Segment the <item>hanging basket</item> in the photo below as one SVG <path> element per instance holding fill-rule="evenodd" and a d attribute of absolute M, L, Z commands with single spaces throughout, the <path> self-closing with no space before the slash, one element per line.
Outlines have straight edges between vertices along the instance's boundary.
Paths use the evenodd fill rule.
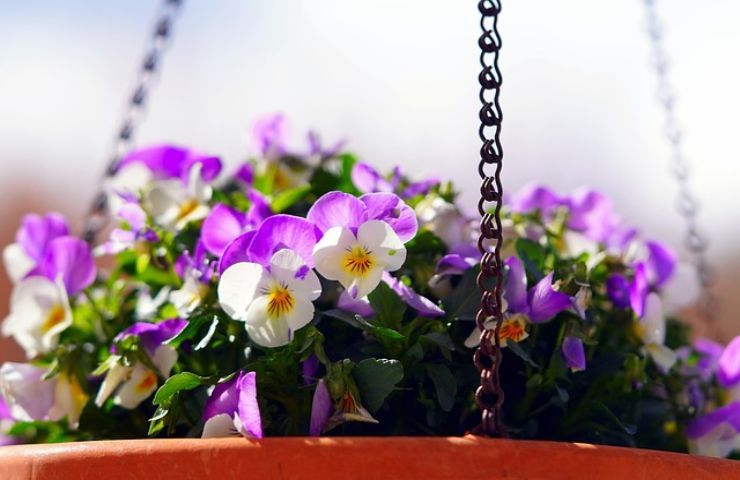
<path fill-rule="evenodd" d="M 8 447 L 0 449 L 0 477 L 4 480 L 60 480 L 158 478 L 198 479 L 210 478 L 371 479 L 474 479 L 497 478 L 524 479 L 558 479 L 590 478 L 623 480 L 628 478 L 715 480 L 740 478 L 740 462 L 644 450 L 566 443 L 499 440 L 467 436 L 460 438 L 415 438 L 407 437 L 385 438 L 273 438 L 251 441 L 240 438 L 203 440 L 196 439 L 142 440 L 107 441 Z"/>

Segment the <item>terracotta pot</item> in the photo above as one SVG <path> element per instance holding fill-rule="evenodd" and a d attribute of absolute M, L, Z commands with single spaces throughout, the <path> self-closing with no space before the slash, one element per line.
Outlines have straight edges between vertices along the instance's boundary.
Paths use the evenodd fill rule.
<path fill-rule="evenodd" d="M 740 462 L 644 450 L 549 442 L 495 440 L 472 437 L 457 438 L 270 438 L 255 442 L 239 438 L 199 440 L 189 439 L 111 441 L 8 447 L 0 448 L 0 478 L 4 480 L 29 479 L 93 479 L 97 480 L 136 479 L 343 479 L 376 479 L 383 480 L 407 478 L 430 479 L 576 479 L 580 480 L 683 479 L 699 480 L 740 479 Z"/>

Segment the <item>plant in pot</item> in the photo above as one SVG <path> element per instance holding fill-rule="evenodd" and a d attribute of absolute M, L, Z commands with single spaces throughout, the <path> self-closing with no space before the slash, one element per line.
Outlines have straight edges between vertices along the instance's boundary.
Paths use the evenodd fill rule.
<path fill-rule="evenodd" d="M 478 219 L 457 205 L 454 186 L 439 178 L 415 179 L 396 168 L 386 175 L 337 144 L 327 148 L 311 133 L 307 148 L 286 145 L 282 114 L 262 118 L 253 129 L 260 151 L 233 173 L 223 173 L 221 159 L 198 150 L 165 144 L 136 149 L 116 161 L 104 185 L 105 202 L 116 223 L 96 248 L 71 234 L 65 219 L 55 213 L 25 216 L 14 243 L 3 250 L 7 271 L 15 283 L 10 314 L 1 328 L 25 349 L 29 361 L 0 366 L 4 442 L 65 442 L 108 439 L 312 436 L 461 436 L 471 431 L 515 438 L 615 445 L 724 456 L 732 455 L 740 440 L 740 337 L 726 347 L 705 339 L 694 341 L 674 314 L 700 294 L 692 273 L 665 244 L 649 239 L 619 218 L 608 198 L 586 187 L 564 195 L 542 186 L 531 186 L 503 201 L 498 173 L 484 177 L 482 238 Z M 484 104 L 482 164 L 501 166 L 497 101 Z M 695 461 L 701 472 L 738 472 L 731 464 Z M 483 89 L 499 91 L 493 68 L 484 69 Z M 684 467 L 682 457 L 659 457 L 667 472 Z M 380 445 L 367 440 L 372 452 L 383 458 Z M 105 269 L 96 267 L 96 258 L 108 258 Z M 494 445 L 471 443 L 480 452 Z M 517 443 L 500 446 L 515 452 Z"/>

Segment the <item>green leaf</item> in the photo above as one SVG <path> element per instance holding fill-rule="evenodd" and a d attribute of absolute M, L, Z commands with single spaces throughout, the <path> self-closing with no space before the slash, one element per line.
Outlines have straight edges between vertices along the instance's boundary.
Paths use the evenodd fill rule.
<path fill-rule="evenodd" d="M 521 238 L 515 242 L 515 248 L 518 256 L 522 261 L 528 273 L 537 281 L 544 277 L 544 270 L 546 258 L 546 253 L 542 246 L 532 240 Z"/>
<path fill-rule="evenodd" d="M 405 338 L 405 336 L 397 331 L 393 329 L 384 327 L 374 326 L 370 331 L 377 336 L 379 336 L 394 340 L 401 340 Z"/>
<path fill-rule="evenodd" d="M 511 351 L 513 353 L 527 363 L 536 368 L 541 368 L 538 364 L 534 362 L 529 353 L 522 345 L 516 342 L 510 341 L 507 340 L 507 345 Z"/>
<path fill-rule="evenodd" d="M 283 192 L 276 196 L 271 203 L 271 210 L 275 213 L 280 213 L 284 211 L 306 196 L 311 190 L 311 185 L 302 185 Z"/>
<path fill-rule="evenodd" d="M 167 404 L 175 394 L 185 390 L 192 390 L 203 384 L 206 379 L 190 372 L 182 372 L 167 379 L 165 383 L 158 389 L 153 400 L 153 404 L 158 406 Z"/>
<path fill-rule="evenodd" d="M 394 390 L 395 385 L 403 379 L 404 373 L 403 368 L 400 362 L 396 360 L 380 359 L 366 359 L 356 364 L 352 371 L 352 375 L 358 387 L 363 404 L 367 408 L 373 413 L 380 409 L 388 395 Z"/>
<path fill-rule="evenodd" d="M 481 297 L 476 281 L 479 270 L 477 266 L 466 271 L 456 288 L 443 300 L 443 308 L 447 314 L 447 318 L 454 321 L 465 320 L 474 320 L 477 313 L 480 307 Z"/>
<path fill-rule="evenodd" d="M 434 384 L 436 392 L 436 397 L 439 404 L 443 411 L 450 412 L 454 406 L 457 393 L 457 380 L 447 366 L 440 364 L 428 364 L 426 370 L 428 375 Z"/>
<path fill-rule="evenodd" d="M 438 346 L 446 349 L 451 351 L 455 351 L 455 345 L 453 341 L 448 334 L 440 332 L 432 332 L 422 335 L 421 339 L 426 340 Z"/>
<path fill-rule="evenodd" d="M 375 325 L 390 328 L 399 329 L 402 319 L 406 311 L 406 304 L 386 283 L 381 282 L 372 293 L 369 294 L 368 298 L 375 313 Z"/>
<path fill-rule="evenodd" d="M 184 341 L 192 339 L 197 335 L 205 325 L 210 324 L 211 327 L 218 322 L 218 316 L 214 313 L 200 312 L 196 311 L 188 320 L 188 322 L 184 328 L 174 337 L 168 340 L 166 343 L 174 348 L 178 348 Z"/>

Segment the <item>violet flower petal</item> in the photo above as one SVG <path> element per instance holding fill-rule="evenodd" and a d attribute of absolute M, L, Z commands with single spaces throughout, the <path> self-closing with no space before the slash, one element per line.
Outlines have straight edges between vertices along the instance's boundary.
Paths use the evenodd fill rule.
<path fill-rule="evenodd" d="M 312 354 L 306 360 L 302 362 L 302 371 L 303 383 L 306 385 L 310 385 L 316 383 L 317 375 L 319 371 L 321 365 L 319 360 L 317 356 Z"/>
<path fill-rule="evenodd" d="M 309 432 L 310 436 L 320 436 L 323 431 L 326 424 L 333 412 L 334 408 L 332 399 L 323 379 L 317 383 L 312 402 L 310 422 L 310 428 Z"/>
<path fill-rule="evenodd" d="M 295 251 L 304 261 L 308 267 L 313 268 L 313 249 L 320 237 L 320 233 L 316 227 L 311 221 L 291 215 L 279 214 L 266 219 L 256 232 L 248 248 L 248 253 L 251 261 L 269 267 L 272 255 L 282 249 L 289 249 Z"/>
<path fill-rule="evenodd" d="M 474 266 L 478 262 L 477 259 L 467 257 L 457 254 L 449 254 L 442 257 L 437 264 L 435 271 L 437 275 L 461 275 L 470 268 Z"/>
<path fill-rule="evenodd" d="M 340 295 L 337 302 L 337 307 L 341 310 L 359 315 L 363 317 L 371 317 L 375 313 L 367 297 L 357 298 L 352 297 L 347 290 L 343 290 Z"/>
<path fill-rule="evenodd" d="M 24 216 L 19 229 L 16 234 L 16 240 L 31 259 L 40 262 L 45 254 L 50 242 L 55 239 L 69 234 L 69 229 L 65 219 L 62 215 L 55 213 L 48 213 L 44 217 L 34 214 L 29 214 Z"/>
<path fill-rule="evenodd" d="M 532 323 L 542 323 L 548 321 L 561 312 L 571 307 L 571 301 L 569 296 L 564 293 L 553 290 L 552 286 L 553 274 L 552 272 L 538 282 L 530 291 L 528 295 L 529 313 L 529 318 Z"/>
<path fill-rule="evenodd" d="M 706 435 L 719 426 L 726 423 L 732 426 L 736 432 L 740 432 L 740 402 L 736 401 L 715 410 L 705 415 L 690 421 L 686 429 L 686 434 L 689 439 L 696 439 Z"/>
<path fill-rule="evenodd" d="M 263 116 L 256 121 L 252 129 L 252 136 L 255 143 L 261 154 L 265 156 L 279 156 L 285 154 L 286 151 L 285 140 L 288 128 L 287 119 L 283 113 L 275 113 Z"/>
<path fill-rule="evenodd" d="M 630 306 L 630 288 L 631 288 L 629 280 L 623 275 L 619 274 L 612 274 L 607 278 L 606 283 L 607 294 L 616 308 L 624 309 Z"/>
<path fill-rule="evenodd" d="M 436 177 L 432 177 L 422 181 L 410 183 L 401 193 L 401 198 L 410 198 L 414 197 L 418 195 L 425 195 L 433 188 L 437 186 L 441 183 L 440 179 Z"/>
<path fill-rule="evenodd" d="M 549 215 L 552 210 L 562 204 L 563 200 L 550 189 L 544 186 L 538 185 L 528 185 L 517 192 L 508 202 L 509 207 L 513 212 L 524 213 L 539 210 L 545 216 Z"/>
<path fill-rule="evenodd" d="M 239 392 L 237 409 L 239 418 L 243 429 L 253 438 L 263 438 L 263 434 L 261 418 L 257 397 L 257 387 L 256 372 L 248 372 L 245 374 L 241 372 L 237 381 L 237 388 Z"/>
<path fill-rule="evenodd" d="M 351 174 L 351 178 L 354 185 L 361 193 L 385 192 L 390 192 L 394 191 L 391 185 L 375 168 L 368 164 L 363 162 L 357 162 L 353 167 Z"/>
<path fill-rule="evenodd" d="M 649 254 L 646 264 L 647 271 L 650 282 L 657 287 L 661 286 L 673 275 L 677 260 L 676 254 L 667 246 L 655 241 L 648 241 L 646 244 Z"/>
<path fill-rule="evenodd" d="M 54 282 L 60 275 L 69 295 L 73 295 L 92 284 L 96 276 L 96 267 L 89 246 L 83 241 L 75 237 L 68 236 L 55 239 L 50 243 L 41 265 L 41 273 Z"/>
<path fill-rule="evenodd" d="M 504 293 L 504 297 L 508 305 L 508 311 L 511 313 L 527 313 L 529 308 L 527 296 L 527 279 L 524 267 L 520 259 L 513 256 L 505 260 L 505 264 L 507 268 L 507 278 Z"/>
<path fill-rule="evenodd" d="M 717 378 L 721 385 L 728 388 L 737 385 L 740 381 L 740 336 L 736 336 L 724 349 L 718 361 L 718 365 Z"/>
<path fill-rule="evenodd" d="M 367 220 L 380 220 L 388 223 L 398 236 L 401 241 L 405 243 L 412 239 L 416 235 L 418 228 L 418 222 L 415 212 L 407 205 L 399 197 L 392 193 L 368 193 L 359 198 L 365 204 L 367 208 L 366 212 Z"/>
<path fill-rule="evenodd" d="M 206 155 L 190 149 L 169 145 L 156 145 L 135 150 L 123 158 L 118 166 L 118 172 L 132 164 L 138 163 L 145 166 L 159 179 L 170 179 L 177 178 L 187 182 L 190 169 L 196 164 L 201 164 L 201 175 L 204 181 L 212 181 L 221 171 L 221 161 L 217 157 Z"/>
<path fill-rule="evenodd" d="M 137 322 L 121 332 L 114 338 L 114 342 L 119 342 L 129 336 L 138 336 L 140 340 L 141 345 L 147 350 L 150 355 L 154 355 L 155 350 L 170 339 L 174 337 L 184 329 L 188 322 L 184 320 L 175 318 L 156 323 L 144 322 Z"/>
<path fill-rule="evenodd" d="M 220 275 L 230 266 L 237 263 L 251 261 L 248 249 L 257 231 L 249 231 L 239 236 L 226 246 L 218 264 L 218 269 Z"/>
<path fill-rule="evenodd" d="M 251 203 L 246 215 L 246 220 L 247 224 L 256 229 L 260 226 L 265 219 L 273 215 L 268 199 L 256 190 L 254 189 L 250 189 L 247 194 L 248 198 Z"/>
<path fill-rule="evenodd" d="M 211 394 L 205 402 L 204 406 L 202 419 L 205 421 L 217 415 L 224 414 L 231 416 L 238 410 L 239 394 L 237 387 L 237 381 L 241 375 L 241 372 L 239 376 L 235 376 L 228 381 L 217 384 Z"/>
<path fill-rule="evenodd" d="M 245 185 L 250 186 L 253 184 L 254 177 L 253 166 L 249 163 L 243 163 L 238 169 L 235 173 L 234 176 L 235 179 L 244 183 Z"/>
<path fill-rule="evenodd" d="M 335 191 L 326 194 L 319 198 L 310 209 L 306 217 L 311 223 L 312 221 L 322 233 L 335 226 L 342 226 L 347 228 L 356 233 L 358 227 L 367 220 L 367 206 L 355 196 L 343 192 Z"/>
<path fill-rule="evenodd" d="M 423 316 L 432 318 L 442 316 L 446 313 L 429 299 L 420 295 L 410 287 L 406 285 L 398 279 L 392 276 L 387 272 L 383 272 L 382 277 L 382 281 L 392 288 L 391 289 L 399 295 L 404 302 Z"/>
<path fill-rule="evenodd" d="M 230 243 L 242 233 L 246 224 L 246 215 L 243 213 L 224 204 L 220 203 L 213 207 L 203 223 L 201 237 L 204 245 L 208 252 L 217 257 L 221 256 L 229 243 Z"/>
<path fill-rule="evenodd" d="M 586 360 L 584 346 L 582 340 L 573 336 L 566 336 L 562 345 L 562 353 L 566 363 L 566 367 L 574 371 L 581 371 L 586 369 Z"/>
<path fill-rule="evenodd" d="M 649 290 L 646 268 L 644 264 L 640 263 L 636 267 L 632 283 L 630 289 L 630 305 L 632 309 L 638 317 L 642 318 L 645 312 L 645 306 Z"/>

